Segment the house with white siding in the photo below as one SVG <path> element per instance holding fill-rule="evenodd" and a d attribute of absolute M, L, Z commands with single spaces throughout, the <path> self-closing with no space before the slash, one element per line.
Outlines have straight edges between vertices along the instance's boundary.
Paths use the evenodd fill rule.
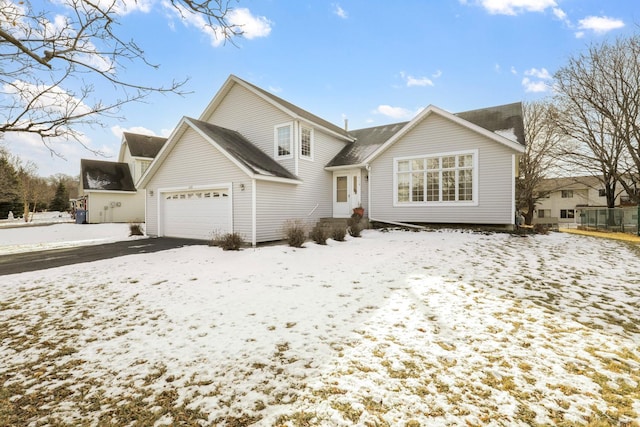
<path fill-rule="evenodd" d="M 117 162 L 89 159 L 81 159 L 80 172 L 80 198 L 74 201 L 75 210 L 81 210 L 84 222 L 91 223 L 140 223 L 145 221 L 145 191 L 138 191 L 137 183 L 151 163 L 166 141 L 167 138 L 123 132 L 121 146 Z"/>
<path fill-rule="evenodd" d="M 551 218 L 560 225 L 569 226 L 575 226 L 580 223 L 580 211 L 589 208 L 607 208 L 607 202 L 605 189 L 601 179 L 595 176 L 574 176 L 544 179 L 535 190 L 542 196 L 537 202 L 534 214 L 534 222 L 543 222 Z M 632 197 L 619 185 L 615 197 L 615 207 L 633 206 Z"/>
<path fill-rule="evenodd" d="M 208 239 L 217 233 L 237 232 L 252 244 L 283 239 L 286 221 L 297 220 L 312 225 L 323 218 L 349 218 L 356 207 L 363 207 L 370 221 L 393 223 L 483 224 L 511 227 L 515 216 L 515 185 L 517 158 L 525 151 L 521 103 L 453 114 L 431 105 L 409 122 L 351 131 L 335 125 L 232 74 L 198 118 L 183 117 L 141 179 L 138 187 L 146 189 L 146 231 L 148 235 Z"/>

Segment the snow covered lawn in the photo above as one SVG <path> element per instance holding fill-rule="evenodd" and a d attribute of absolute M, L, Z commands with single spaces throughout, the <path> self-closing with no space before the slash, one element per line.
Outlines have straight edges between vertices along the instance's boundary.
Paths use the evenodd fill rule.
<path fill-rule="evenodd" d="M 421 232 L 365 231 L 362 238 L 320 246 L 309 241 L 302 250 L 279 245 L 228 253 L 208 246 L 193 246 L 159 253 L 138 255 L 0 278 L 0 425 L 123 425 L 322 426 L 557 425 L 639 425 L 640 416 L 640 247 L 634 244 L 559 233 L 529 237 L 456 231 Z"/>

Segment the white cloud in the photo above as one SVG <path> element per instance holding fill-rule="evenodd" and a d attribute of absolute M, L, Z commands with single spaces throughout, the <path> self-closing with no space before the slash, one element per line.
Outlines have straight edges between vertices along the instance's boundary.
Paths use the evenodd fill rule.
<path fill-rule="evenodd" d="M 552 76 L 546 68 L 536 69 L 538 68 L 533 68 L 524 71 L 524 75 L 528 77 L 523 77 L 522 84 L 526 92 L 532 92 L 536 93 L 549 91 L 550 87 L 548 81 L 552 79 Z"/>
<path fill-rule="evenodd" d="M 586 34 L 582 31 L 579 31 L 575 33 L 575 37 L 579 39 L 583 38 L 585 35 Z"/>
<path fill-rule="evenodd" d="M 545 92 L 549 90 L 549 86 L 546 82 L 541 80 L 537 81 L 530 80 L 527 76 L 522 80 L 522 84 L 526 92 L 531 92 L 536 93 Z"/>
<path fill-rule="evenodd" d="M 625 26 L 624 22 L 619 19 L 611 18 L 604 16 L 600 17 L 592 16 L 579 20 L 578 28 L 582 30 L 589 30 L 593 31 L 598 34 L 603 34 L 607 32 L 612 30 L 621 28 Z"/>
<path fill-rule="evenodd" d="M 432 78 L 436 79 L 442 76 L 442 74 L 443 74 L 441 70 L 437 70 L 433 75 L 432 73 Z"/>
<path fill-rule="evenodd" d="M 426 77 L 415 78 L 411 76 L 408 76 L 406 81 L 408 87 L 417 86 L 421 87 L 430 86 L 434 86 L 434 84 L 432 80 Z"/>
<path fill-rule="evenodd" d="M 269 86 L 269 91 L 272 93 L 277 94 L 282 92 L 284 90 L 281 87 Z"/>
<path fill-rule="evenodd" d="M 515 15 L 526 12 L 542 12 L 549 8 L 554 8 L 558 6 L 555 0 L 480 0 L 480 4 L 491 14 Z"/>
<path fill-rule="evenodd" d="M 240 27 L 243 32 L 243 37 L 249 39 L 264 37 L 266 37 L 270 34 L 272 22 L 263 16 L 254 17 L 248 8 L 239 8 L 237 9 L 233 9 L 228 15 L 228 22 L 233 25 Z"/>
<path fill-rule="evenodd" d="M 405 82 L 407 87 L 412 87 L 417 86 L 419 87 L 434 86 L 433 82 L 430 78 L 426 77 L 415 77 L 408 75 L 403 72 L 399 72 L 401 77 Z"/>
<path fill-rule="evenodd" d="M 159 136 L 152 130 L 140 126 L 136 126 L 128 128 L 124 128 L 118 125 L 110 127 L 111 132 L 120 139 L 122 138 L 122 133 L 125 132 L 138 134 L 152 136 Z"/>
<path fill-rule="evenodd" d="M 394 107 L 387 105 L 379 105 L 374 112 L 376 114 L 380 114 L 392 118 L 396 120 L 401 120 L 410 119 L 415 116 L 416 112 L 400 107 Z"/>
<path fill-rule="evenodd" d="M 333 4 L 333 13 L 339 17 L 343 19 L 347 19 L 348 17 L 348 13 L 338 4 Z"/>
<path fill-rule="evenodd" d="M 78 176 L 81 158 L 96 158 L 102 160 L 114 160 L 113 148 L 108 146 L 93 147 L 91 139 L 85 134 L 79 135 L 80 142 L 63 138 L 48 139 L 46 145 L 38 135 L 27 133 L 7 133 L 3 139 L 4 145 L 12 155 L 16 155 L 24 161 L 31 161 L 37 165 L 36 175 L 46 177 L 61 173 L 72 176 Z M 105 155 L 96 157 L 94 153 L 86 149 L 86 146 Z"/>
<path fill-rule="evenodd" d="M 511 74 L 516 75 L 518 74 L 516 68 L 513 66 L 511 66 L 510 70 Z"/>
<path fill-rule="evenodd" d="M 527 70 L 523 73 L 527 76 L 535 77 L 535 78 L 547 80 L 552 78 L 551 74 L 550 74 L 546 68 L 536 69 L 537 68 L 532 68 L 529 70 Z"/>
<path fill-rule="evenodd" d="M 75 97 L 58 86 L 35 85 L 23 81 L 17 80 L 9 84 L 3 84 L 3 90 L 4 94 L 12 96 L 22 105 L 30 105 L 30 111 L 35 112 L 40 112 L 45 115 L 53 116 L 61 114 L 67 114 L 72 111 L 74 115 L 79 115 L 89 113 L 92 108 L 83 103 L 81 99 Z M 31 120 L 33 116 L 23 118 L 26 120 Z"/>
<path fill-rule="evenodd" d="M 494 69 L 496 73 L 501 73 L 501 68 L 500 64 L 496 63 L 494 66 Z"/>
<path fill-rule="evenodd" d="M 229 11 L 226 17 L 229 24 L 243 33 L 242 36 L 247 39 L 252 39 L 262 37 L 266 37 L 270 34 L 272 22 L 265 17 L 261 16 L 256 17 L 246 8 L 239 8 Z M 201 15 L 192 13 L 180 5 L 174 6 L 169 1 L 163 0 L 163 6 L 173 14 L 173 16 L 181 20 L 185 26 L 198 29 L 209 36 L 212 46 L 217 47 L 223 44 L 225 40 L 223 29 L 218 26 L 209 26 L 205 19 Z"/>
<path fill-rule="evenodd" d="M 567 19 L 567 15 L 562 9 L 555 7 L 553 9 L 553 13 L 556 17 L 557 18 L 562 21 L 566 21 Z"/>

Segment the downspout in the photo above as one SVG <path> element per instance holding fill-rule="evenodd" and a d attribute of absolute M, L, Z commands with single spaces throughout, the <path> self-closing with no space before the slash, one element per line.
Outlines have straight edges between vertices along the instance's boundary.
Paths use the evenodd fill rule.
<path fill-rule="evenodd" d="M 512 192 L 511 202 L 512 200 L 511 215 L 511 225 L 514 226 L 516 219 L 516 167 L 517 163 L 515 153 L 512 156 L 512 178 L 511 182 Z"/>
<path fill-rule="evenodd" d="M 252 181 L 252 209 L 252 236 L 251 243 L 254 248 L 257 244 L 257 194 L 256 196 L 257 189 L 257 185 L 255 177 Z"/>
<path fill-rule="evenodd" d="M 145 222 L 144 231 L 144 235 L 148 237 L 147 234 L 147 226 L 146 228 L 147 220 L 147 190 L 145 187 L 144 192 L 144 218 Z"/>
<path fill-rule="evenodd" d="M 293 126 L 293 136 L 292 147 L 294 162 L 295 175 L 299 177 L 299 146 L 298 148 L 299 137 L 301 133 L 301 129 L 300 122 L 296 120 Z"/>
<path fill-rule="evenodd" d="M 372 197 L 371 186 L 371 177 L 370 173 L 371 169 L 370 164 L 367 163 L 365 166 L 365 170 L 367 171 L 367 179 L 366 177 L 367 183 L 368 198 L 367 203 L 367 217 L 371 218 L 371 201 Z"/>

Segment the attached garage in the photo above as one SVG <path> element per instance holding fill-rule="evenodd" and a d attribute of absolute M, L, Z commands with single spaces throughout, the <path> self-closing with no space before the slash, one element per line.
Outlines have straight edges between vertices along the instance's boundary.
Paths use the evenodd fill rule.
<path fill-rule="evenodd" d="M 207 188 L 199 189 L 165 191 L 161 193 L 160 215 L 163 236 L 208 240 L 215 234 L 224 234 L 232 231 L 232 198 L 229 188 Z"/>

